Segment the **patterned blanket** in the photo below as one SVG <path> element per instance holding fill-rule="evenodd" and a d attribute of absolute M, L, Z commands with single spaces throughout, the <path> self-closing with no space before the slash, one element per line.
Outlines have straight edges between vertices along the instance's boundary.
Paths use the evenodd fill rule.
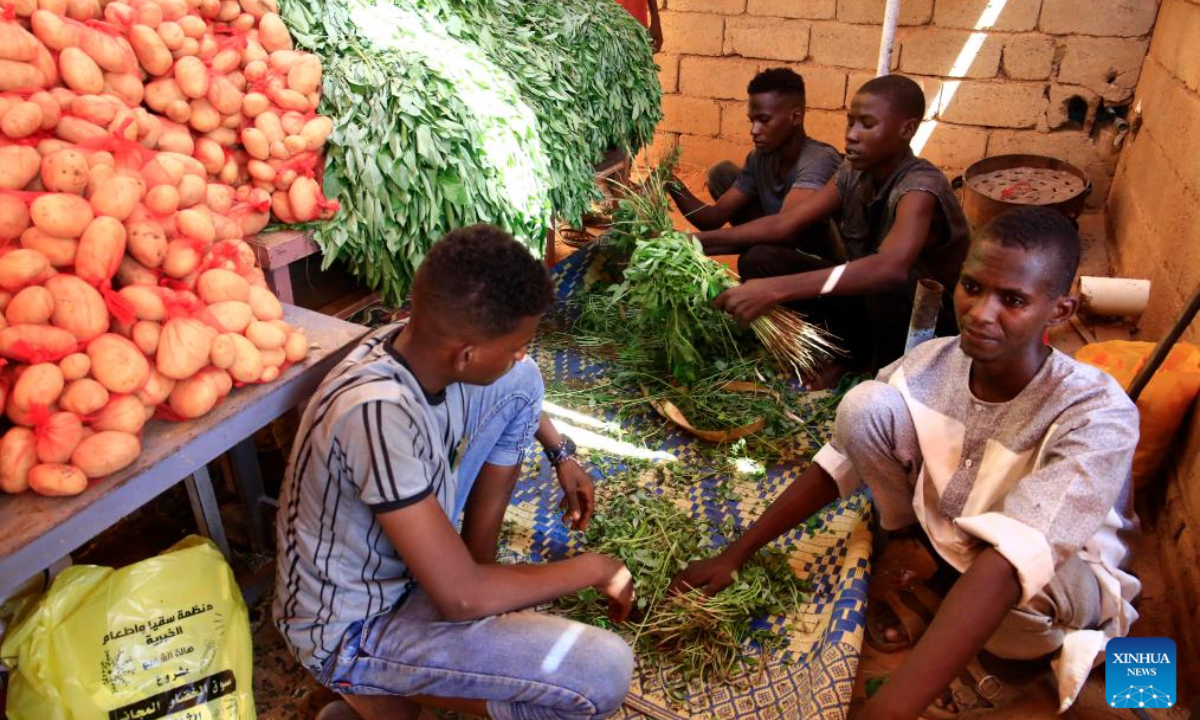
<path fill-rule="evenodd" d="M 728 684 L 691 687 L 683 700 L 668 695 L 662 672 L 639 662 L 623 716 L 636 717 L 641 714 L 665 720 L 761 718 L 843 720 L 847 716 L 863 638 L 870 551 L 869 502 L 860 494 L 828 506 L 812 529 L 801 527 L 780 542 L 793 545 L 792 566 L 813 585 L 812 601 L 790 617 L 766 617 L 760 621 L 779 633 L 791 627 L 785 650 L 766 658 Z M 806 468 L 813 453 L 829 435 L 828 422 L 818 422 L 787 441 L 782 460 L 757 477 L 708 477 L 686 491 L 685 505 L 712 528 L 732 524 L 739 532 L 753 522 L 776 496 Z M 552 471 L 540 452 L 529 452 L 507 515 L 503 557 L 539 562 L 578 552 L 580 539 L 563 526 L 558 505 L 561 495 Z M 605 365 L 574 350 L 538 346 L 536 340 L 531 352 L 548 381 L 594 382 L 604 378 Z M 560 302 L 578 291 L 594 255 L 587 250 L 573 254 L 553 270 Z M 667 453 L 697 469 L 707 461 L 697 450 L 700 441 L 680 431 L 670 431 L 649 450 Z M 599 467 L 620 467 L 621 454 L 610 447 L 588 451 Z M 626 437 L 644 437 L 637 427 L 626 427 Z M 720 546 L 726 539 L 715 534 L 713 541 Z M 610 414 L 599 419 L 615 420 Z"/>

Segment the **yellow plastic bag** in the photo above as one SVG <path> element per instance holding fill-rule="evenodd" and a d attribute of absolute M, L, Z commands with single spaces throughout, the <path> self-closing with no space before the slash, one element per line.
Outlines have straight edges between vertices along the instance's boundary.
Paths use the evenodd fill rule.
<path fill-rule="evenodd" d="M 1175 436 L 1200 388 L 1200 348 L 1188 343 L 1177 343 L 1141 393 L 1137 402 L 1140 415 L 1140 436 L 1133 462 L 1133 479 L 1135 487 L 1142 487 L 1152 481 L 1166 457 Z M 1153 343 L 1131 341 L 1109 341 L 1087 345 L 1076 352 L 1076 359 L 1107 371 L 1116 378 L 1123 388 L 1127 390 L 1155 347 Z"/>
<path fill-rule="evenodd" d="M 59 575 L 44 596 L 15 621 L 0 647 L 0 654 L 13 669 L 6 708 L 8 720 L 255 720 L 252 686 L 252 649 L 247 610 L 231 570 L 212 542 L 192 535 L 161 555 L 118 570 L 94 566 L 72 566 Z"/>

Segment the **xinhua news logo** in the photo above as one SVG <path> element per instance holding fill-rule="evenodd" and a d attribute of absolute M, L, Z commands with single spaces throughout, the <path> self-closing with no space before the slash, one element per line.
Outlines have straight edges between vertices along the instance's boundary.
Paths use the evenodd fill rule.
<path fill-rule="evenodd" d="M 1105 651 L 1105 692 L 1108 704 L 1114 708 L 1170 708 L 1176 703 L 1176 645 L 1172 639 L 1161 637 L 1141 637 L 1137 638 L 1114 638 L 1108 641 Z"/>

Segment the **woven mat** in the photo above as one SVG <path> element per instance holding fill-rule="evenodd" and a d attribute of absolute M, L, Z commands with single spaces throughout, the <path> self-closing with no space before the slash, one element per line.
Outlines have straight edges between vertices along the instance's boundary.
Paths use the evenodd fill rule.
<path fill-rule="evenodd" d="M 825 507 L 819 528 L 811 535 L 801 527 L 780 542 L 794 544 L 793 567 L 813 585 L 812 602 L 790 618 L 768 617 L 760 621 L 782 633 L 785 623 L 793 628 L 785 651 L 761 660 L 760 667 L 727 684 L 691 688 L 685 701 L 668 699 L 660 671 L 639 663 L 622 718 L 643 714 L 664 720 L 761 718 L 843 720 L 847 716 L 863 639 L 870 547 L 869 502 L 860 494 Z M 559 558 L 581 550 L 578 536 L 565 530 L 558 507 L 561 491 L 541 452 L 530 451 L 509 507 L 502 558 L 539 562 Z M 768 469 L 764 478 L 711 478 L 686 491 L 685 504 L 714 528 L 731 518 L 737 531 L 743 530 L 806 468 L 813 453 L 828 436 L 828 425 L 811 426 L 787 443 L 783 461 Z M 548 381 L 570 379 L 574 384 L 603 378 L 605 366 L 575 351 L 539 347 L 536 341 L 530 351 Z M 553 272 L 560 303 L 578 290 L 596 252 L 592 246 L 565 259 Z M 706 462 L 696 450 L 701 441 L 681 432 L 670 432 L 650 450 L 666 451 L 688 465 L 700 467 Z M 626 425 L 627 436 L 640 437 L 639 428 Z M 718 534 L 713 539 L 719 546 L 727 541 Z"/>

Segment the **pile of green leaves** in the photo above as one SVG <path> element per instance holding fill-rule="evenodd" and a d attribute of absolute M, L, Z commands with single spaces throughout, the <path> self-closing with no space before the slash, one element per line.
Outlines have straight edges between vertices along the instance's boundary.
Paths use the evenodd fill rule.
<path fill-rule="evenodd" d="M 617 3 L 592 0 L 416 0 L 419 4 L 443 18 L 449 33 L 482 49 L 487 56 L 512 77 L 522 97 L 537 114 L 540 137 L 550 166 L 550 197 L 555 213 L 578 228 L 582 215 L 598 197 L 593 168 L 611 147 L 628 148 L 633 154 L 650 141 L 661 118 L 661 91 L 649 39 L 643 27 Z"/>
<path fill-rule="evenodd" d="M 283 12 L 298 45 L 323 57 L 324 92 L 320 111 L 334 119 L 334 130 L 327 148 L 325 194 L 341 201 L 342 209 L 333 219 L 315 228 L 327 265 L 339 258 L 391 303 L 402 303 L 410 287 L 414 270 L 434 241 L 450 230 L 475 222 L 491 222 L 504 227 L 532 248 L 540 250 L 549 218 L 548 173 L 533 113 L 520 98 L 510 79 L 478 50 L 451 37 L 432 17 L 404 1 L 373 3 L 362 0 L 311 0 L 283 3 Z"/>
<path fill-rule="evenodd" d="M 281 12 L 299 48 L 320 55 L 325 70 L 321 112 L 334 120 L 325 169 L 325 195 L 341 202 L 341 212 L 313 229 L 327 266 L 340 259 L 388 302 L 398 304 L 406 300 L 414 272 L 430 246 L 447 231 L 479 221 L 499 225 L 540 255 L 553 214 L 577 219 L 596 195 L 592 168 L 612 145 L 638 149 L 650 139 L 660 116 L 660 90 L 645 31 L 615 3 L 565 0 L 283 0 Z"/>
<path fill-rule="evenodd" d="M 557 601 L 557 609 L 572 618 L 619 632 L 634 645 L 635 652 L 645 666 L 663 670 L 669 694 L 681 700 L 692 682 L 731 682 L 756 662 L 756 653 L 770 654 L 786 646 L 787 634 L 774 632 L 755 622 L 769 616 L 786 616 L 810 600 L 808 583 L 796 577 L 785 550 L 767 548 L 742 567 L 731 586 L 711 598 L 699 592 L 667 593 L 671 578 L 690 562 L 712 555 L 712 529 L 677 507 L 668 486 L 643 487 L 633 479 L 640 471 L 635 469 L 607 479 L 601 489 L 604 496 L 584 538 L 586 549 L 618 558 L 626 564 L 635 579 L 638 599 L 633 619 L 617 628 L 607 621 L 605 599 L 594 589 Z"/>
<path fill-rule="evenodd" d="M 737 362 L 753 352 L 744 349 L 753 336 L 741 330 L 726 314 L 712 307 L 712 300 L 721 292 L 735 284 L 723 266 L 708 259 L 695 236 L 672 230 L 661 235 L 653 241 L 638 243 L 624 271 L 624 280 L 610 289 L 612 302 L 637 309 L 637 314 L 628 319 L 638 336 L 661 338 L 661 350 L 665 364 L 674 379 L 684 385 L 690 385 L 702 377 L 716 361 Z"/>

